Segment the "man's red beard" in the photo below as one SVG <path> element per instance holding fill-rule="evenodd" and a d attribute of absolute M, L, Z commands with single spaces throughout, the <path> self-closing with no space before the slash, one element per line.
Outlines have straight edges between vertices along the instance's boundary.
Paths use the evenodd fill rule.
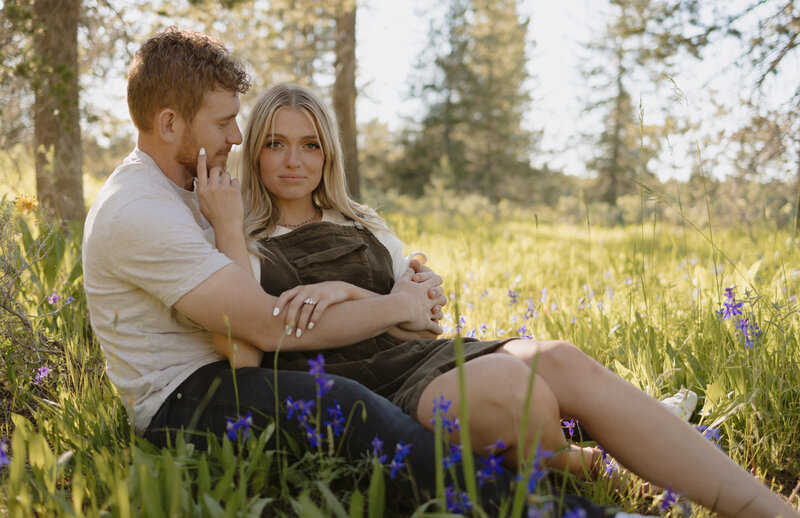
<path fill-rule="evenodd" d="M 188 127 L 182 139 L 181 145 L 176 156 L 176 161 L 183 166 L 190 175 L 195 178 L 197 177 L 197 159 L 200 147 L 194 138 L 193 134 Z M 217 153 L 213 156 L 209 155 L 207 166 L 209 169 L 214 166 L 221 166 L 224 170 L 227 160 L 227 153 L 231 150 L 228 147 L 225 153 Z M 225 156 L 221 164 L 214 163 L 214 159 L 220 156 Z"/>

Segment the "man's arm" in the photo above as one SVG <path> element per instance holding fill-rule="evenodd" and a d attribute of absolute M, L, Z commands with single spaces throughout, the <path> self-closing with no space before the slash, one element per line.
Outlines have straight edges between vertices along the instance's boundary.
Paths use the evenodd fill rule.
<path fill-rule="evenodd" d="M 285 327 L 281 318 L 271 315 L 277 299 L 263 291 L 254 278 L 238 265 L 230 264 L 217 271 L 177 301 L 174 308 L 211 331 L 227 335 L 226 315 L 230 324 L 231 335 L 249 342 L 265 351 L 274 351 L 280 343 L 283 350 L 317 350 L 348 345 L 380 334 L 397 324 L 408 330 L 438 332 L 439 326 L 431 320 L 431 307 L 441 301 L 428 299 L 428 290 L 435 285 L 435 278 L 419 284 L 411 281 L 412 270 L 408 270 L 398 281 L 390 294 L 338 303 L 329 307 L 313 328 L 298 338 L 294 336 L 284 336 Z"/>

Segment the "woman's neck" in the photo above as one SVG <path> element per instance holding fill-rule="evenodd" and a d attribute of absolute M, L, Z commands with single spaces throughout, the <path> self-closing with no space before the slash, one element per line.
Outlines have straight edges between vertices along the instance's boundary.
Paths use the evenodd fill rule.
<path fill-rule="evenodd" d="M 296 227 L 319 220 L 322 211 L 311 202 L 307 200 L 298 200 L 297 202 L 289 203 L 284 202 L 280 205 L 281 217 L 277 224 L 291 228 Z"/>

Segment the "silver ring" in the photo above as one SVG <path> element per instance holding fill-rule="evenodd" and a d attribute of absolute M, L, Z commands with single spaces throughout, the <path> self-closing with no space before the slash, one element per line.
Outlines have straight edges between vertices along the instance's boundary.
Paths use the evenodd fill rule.
<path fill-rule="evenodd" d="M 302 302 L 305 304 L 315 305 L 316 303 L 317 302 L 313 299 L 309 297 Z"/>

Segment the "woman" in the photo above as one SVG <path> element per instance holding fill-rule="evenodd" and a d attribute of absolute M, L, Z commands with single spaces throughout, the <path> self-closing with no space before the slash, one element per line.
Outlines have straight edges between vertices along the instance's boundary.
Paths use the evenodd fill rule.
<path fill-rule="evenodd" d="M 567 342 L 511 339 L 487 342 L 465 341 L 466 394 L 470 416 L 469 431 L 474 450 L 479 453 L 501 438 L 508 447 L 504 457 L 513 463 L 539 441 L 543 448 L 556 452 L 550 466 L 582 474 L 587 467 L 595 473 L 601 465 L 599 451 L 567 444 L 561 429 L 561 418 L 577 418 L 590 434 L 627 468 L 660 487 L 668 487 L 722 514 L 772 517 L 800 515 L 679 418 Z M 405 269 L 400 243 L 374 211 L 347 198 L 339 133 L 333 113 L 313 92 L 292 84 L 276 84 L 263 93 L 253 109 L 244 138 L 242 186 L 245 212 L 244 227 L 251 255 L 261 258 L 252 265 L 266 291 L 281 296 L 276 311 L 284 312 L 297 333 L 308 332 L 308 339 L 313 341 L 313 322 L 328 304 L 328 280 L 345 281 L 361 287 L 352 297 L 388 292 L 397 274 Z M 354 378 L 393 401 L 430 429 L 435 400 L 442 397 L 452 402 L 457 416 L 460 402 L 452 341 L 423 337 L 398 329 L 363 342 L 325 352 L 326 371 Z M 279 353 L 276 361 L 280 369 L 307 369 L 307 354 Z M 236 367 L 256 364 L 261 353 L 240 345 L 235 360 Z M 533 395 L 526 407 L 526 388 L 535 363 Z M 517 437 L 524 412 L 530 417 L 526 437 Z M 231 257 L 243 257 L 244 249 L 221 250 Z M 270 353 L 262 361 L 271 366 L 275 358 Z M 220 341 L 219 350 L 230 357 L 227 347 Z M 430 270 L 421 270 L 420 275 L 431 275 Z"/>

